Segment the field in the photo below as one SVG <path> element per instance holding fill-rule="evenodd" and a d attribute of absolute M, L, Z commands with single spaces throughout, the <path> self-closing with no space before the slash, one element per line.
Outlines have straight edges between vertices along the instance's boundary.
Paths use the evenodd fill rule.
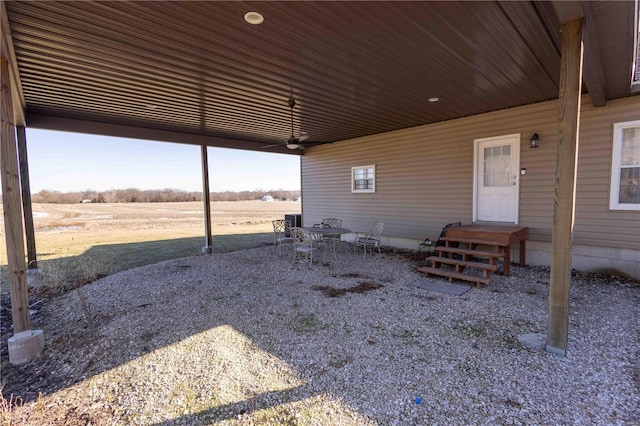
<path fill-rule="evenodd" d="M 200 201 L 179 203 L 56 204 L 33 204 L 33 210 L 38 266 L 42 271 L 40 283 L 48 292 L 58 293 L 112 273 L 169 259 L 200 254 L 205 244 L 203 206 Z M 232 251 L 269 244 L 273 241 L 271 220 L 283 218 L 285 213 L 300 213 L 300 202 L 233 201 L 235 202 L 212 202 L 211 213 L 214 252 Z M 6 266 L 7 262 L 4 227 L 2 223 L 2 249 L 0 253 L 2 292 L 7 290 Z"/>

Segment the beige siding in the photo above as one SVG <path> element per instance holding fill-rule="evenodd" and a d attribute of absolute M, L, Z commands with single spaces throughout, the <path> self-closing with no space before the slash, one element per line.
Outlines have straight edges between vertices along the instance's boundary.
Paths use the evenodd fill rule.
<path fill-rule="evenodd" d="M 517 133 L 521 134 L 521 150 L 520 167 L 526 169 L 526 174 L 520 176 L 520 202 L 519 223 L 530 228 L 530 241 L 550 241 L 553 210 L 557 133 L 557 100 L 532 105 L 326 145 L 307 149 L 302 159 L 303 223 L 310 226 L 325 217 L 341 217 L 345 227 L 355 230 L 365 230 L 378 220 L 386 222 L 385 236 L 416 239 L 436 238 L 444 224 L 455 221 L 471 224 L 473 195 L 473 155 L 474 139 Z M 609 188 L 613 123 L 640 119 L 640 96 L 609 102 L 607 107 L 594 109 L 585 97 L 581 118 L 574 243 L 608 247 L 640 249 L 640 212 L 609 211 Z M 355 194 L 350 190 L 351 167 L 376 164 L 376 192 Z M 540 134 L 540 148 L 528 148 L 528 140 L 534 131 Z"/>
<path fill-rule="evenodd" d="M 613 211 L 609 209 L 610 182 L 612 153 L 613 127 L 614 123 L 640 119 L 640 97 L 635 97 L 609 102 L 608 106 L 601 108 L 594 108 L 589 104 L 583 105 L 581 116 L 580 140 L 576 192 L 576 217 L 574 231 L 574 243 L 579 244 L 623 248 L 640 249 L 640 213 L 636 211 Z"/>

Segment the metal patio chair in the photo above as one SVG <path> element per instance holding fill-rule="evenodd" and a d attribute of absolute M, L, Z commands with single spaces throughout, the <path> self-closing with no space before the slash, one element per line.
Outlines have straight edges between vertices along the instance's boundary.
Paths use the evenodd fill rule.
<path fill-rule="evenodd" d="M 340 234 L 331 234 L 327 235 L 323 235 L 322 239 L 324 244 L 330 246 L 335 259 L 336 257 L 336 247 L 341 240 Z M 328 226 L 332 228 L 340 228 L 342 225 L 342 220 L 337 218 L 326 218 L 321 220 L 321 225 Z"/>
<path fill-rule="evenodd" d="M 364 251 L 363 257 L 366 256 L 367 247 L 372 247 L 372 249 L 377 247 L 379 254 L 381 253 L 381 235 L 383 231 L 385 226 L 385 222 L 378 222 L 372 227 L 371 231 L 364 233 L 360 232 L 356 232 L 354 243 L 354 254 L 358 246 L 362 246 Z"/>
<path fill-rule="evenodd" d="M 293 238 L 290 233 L 291 225 L 289 221 L 282 219 L 272 220 L 274 235 L 274 248 L 281 249 L 282 244 L 287 243 L 293 243 Z"/>
<path fill-rule="evenodd" d="M 298 227 L 291 227 L 291 234 L 293 238 L 293 264 L 300 256 L 304 256 L 304 260 L 309 262 L 310 266 L 312 264 L 314 251 L 318 250 L 318 241 L 314 234 Z"/>

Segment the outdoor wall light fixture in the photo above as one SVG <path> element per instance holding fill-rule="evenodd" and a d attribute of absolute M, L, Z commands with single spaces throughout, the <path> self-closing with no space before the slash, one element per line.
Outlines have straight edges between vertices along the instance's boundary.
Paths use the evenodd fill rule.
<path fill-rule="evenodd" d="M 538 148 L 539 146 L 539 134 L 537 133 L 535 133 L 531 136 L 530 141 L 530 148 Z"/>

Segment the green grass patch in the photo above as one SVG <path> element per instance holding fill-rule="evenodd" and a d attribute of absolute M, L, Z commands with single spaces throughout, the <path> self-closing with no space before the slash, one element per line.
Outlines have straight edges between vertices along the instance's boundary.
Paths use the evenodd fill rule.
<path fill-rule="evenodd" d="M 205 237 L 195 237 L 155 240 L 159 235 L 131 232 L 128 240 L 119 234 L 119 243 L 105 241 L 104 235 L 83 235 L 79 238 L 66 236 L 64 239 L 60 236 L 48 239 L 37 247 L 42 247 L 38 261 L 38 267 L 41 271 L 39 283 L 31 290 L 48 296 L 54 296 L 79 287 L 111 274 L 176 258 L 200 255 L 205 244 Z M 213 236 L 212 249 L 215 254 L 253 248 L 272 243 L 273 235 L 270 231 L 240 234 L 218 235 Z M 8 293 L 8 269 L 6 263 L 0 267 L 1 293 Z M 56 249 L 55 244 L 60 244 Z"/>
<path fill-rule="evenodd" d="M 487 334 L 487 330 L 486 325 L 481 324 L 467 323 L 459 323 L 453 327 L 457 332 L 460 336 L 467 338 L 475 338 L 484 336 Z"/>
<path fill-rule="evenodd" d="M 290 328 L 295 332 L 300 334 L 314 332 L 321 328 L 322 324 L 315 314 L 311 313 L 308 314 L 304 313 L 297 313 L 291 320 L 289 324 Z"/>

